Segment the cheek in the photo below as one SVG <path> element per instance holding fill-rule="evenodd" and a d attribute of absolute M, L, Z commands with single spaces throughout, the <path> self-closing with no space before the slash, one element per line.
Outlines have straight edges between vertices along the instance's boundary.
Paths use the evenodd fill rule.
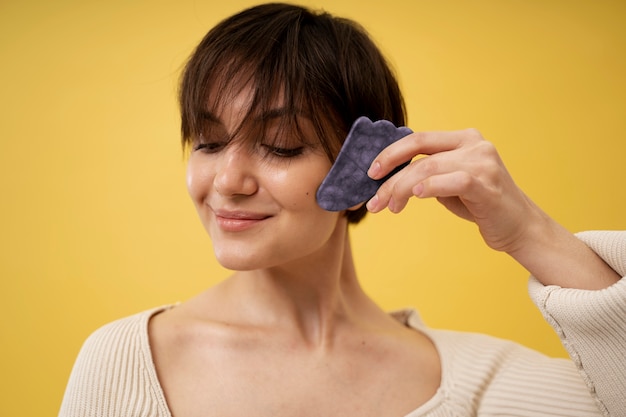
<path fill-rule="evenodd" d="M 186 179 L 187 189 L 190 196 L 195 203 L 202 202 L 205 198 L 208 190 L 208 186 L 211 182 L 211 175 L 206 168 L 202 169 L 197 163 L 190 161 L 187 166 Z"/>
<path fill-rule="evenodd" d="M 271 178 L 270 182 L 266 182 L 267 189 L 272 191 L 274 198 L 279 201 L 283 207 L 297 211 L 323 210 L 317 205 L 316 198 L 317 189 L 321 183 L 323 175 L 310 170 L 299 170 L 286 173 L 282 173 L 275 175 Z"/>
<path fill-rule="evenodd" d="M 290 190 L 289 194 L 284 192 L 285 198 L 289 198 L 292 207 L 301 206 L 309 210 L 313 207 L 322 210 L 317 204 L 316 197 L 317 190 L 330 169 L 331 163 L 327 159 L 325 155 L 314 154 L 307 159 L 304 163 L 298 164 L 293 164 L 288 172 L 284 172 L 275 177 L 276 184 L 281 183 L 283 190 Z"/>

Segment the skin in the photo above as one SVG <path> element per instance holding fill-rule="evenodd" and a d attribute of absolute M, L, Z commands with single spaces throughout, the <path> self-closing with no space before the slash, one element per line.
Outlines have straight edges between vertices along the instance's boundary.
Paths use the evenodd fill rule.
<path fill-rule="evenodd" d="M 507 253 L 523 266 L 544 285 L 556 285 L 566 288 L 593 290 L 603 289 L 617 282 L 620 276 L 582 242 L 551 218 L 536 205 L 518 188 L 504 166 L 493 144 L 487 141 L 474 128 L 462 131 L 442 132 L 420 132 L 412 134 L 384 149 L 373 162 L 368 173 L 373 178 L 381 178 L 401 162 L 421 154 L 426 156 L 415 161 L 384 184 L 367 204 L 369 211 L 377 212 L 387 207 L 393 212 L 401 212 L 410 197 L 427 198 L 435 197 L 446 207 L 458 216 L 476 223 L 483 238 L 489 247 Z"/>
<path fill-rule="evenodd" d="M 441 366 L 435 345 L 423 334 L 399 324 L 373 302 L 359 286 L 352 258 L 346 220 L 342 213 L 326 213 L 315 203 L 315 191 L 331 166 L 326 156 L 312 145 L 296 154 L 273 148 L 271 143 L 254 144 L 240 137 L 220 147 L 210 138 L 198 142 L 188 161 L 188 189 L 203 224 L 211 238 L 218 262 L 235 271 L 229 278 L 188 301 L 153 317 L 149 325 L 150 342 L 157 373 L 173 416 L 276 416 L 404 416 L 433 397 L 441 382 Z M 620 278 L 586 246 L 546 215 L 515 185 L 491 143 L 484 140 L 476 130 L 414 133 L 386 148 L 374 161 L 368 175 L 380 179 L 402 161 L 422 155 L 384 184 L 367 204 L 368 210 L 401 212 L 410 197 L 435 198 L 456 215 L 475 222 L 488 246 L 508 253 L 544 283 L 574 288 L 599 289 L 616 282 Z M 227 135 L 237 128 L 250 103 L 250 88 L 244 88 L 228 102 L 231 106 L 212 116 L 217 130 Z M 303 117 L 304 132 L 311 132 Z"/>
<path fill-rule="evenodd" d="M 347 222 L 343 213 L 325 212 L 315 202 L 315 191 L 330 168 L 327 156 L 315 147 L 308 146 L 294 156 L 293 152 L 273 149 L 271 141 L 257 144 L 236 136 L 227 146 L 217 146 L 213 137 L 196 143 L 188 162 L 188 189 L 203 224 L 211 237 L 216 257 L 221 264 L 235 271 L 229 278 L 192 299 L 151 319 L 149 326 L 150 344 L 158 375 L 173 416 L 291 416 L 296 415 L 319 416 L 392 416 L 405 415 L 432 397 L 440 384 L 441 372 L 438 354 L 432 342 L 422 333 L 408 329 L 379 308 L 363 291 L 358 282 L 350 250 Z M 211 116 L 216 139 L 235 131 L 249 105 L 249 89 L 244 89 L 229 101 L 232 105 Z M 306 132 L 312 132 L 305 117 L 300 122 Z"/>

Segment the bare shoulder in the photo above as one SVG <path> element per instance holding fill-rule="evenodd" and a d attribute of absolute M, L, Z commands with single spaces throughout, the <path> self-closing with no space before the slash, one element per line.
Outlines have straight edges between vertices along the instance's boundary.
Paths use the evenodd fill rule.
<path fill-rule="evenodd" d="M 277 416 L 302 414 L 307 409 L 307 415 L 350 414 L 349 410 L 363 409 L 369 411 L 361 415 L 404 415 L 426 402 L 434 395 L 440 385 L 441 373 L 437 349 L 426 335 L 403 324 L 383 313 L 360 317 L 338 331 L 342 333 L 328 349 L 318 350 L 299 344 L 296 334 L 272 327 L 251 325 L 231 317 L 236 314 L 231 302 L 228 306 L 218 291 L 206 293 L 193 300 L 154 316 L 149 325 L 150 342 L 159 379 L 173 415 L 199 416 L 216 415 L 224 416 L 248 414 Z M 318 410 L 319 414 L 310 414 L 311 410 Z"/>
<path fill-rule="evenodd" d="M 441 382 L 441 358 L 433 341 L 424 333 L 400 322 L 388 314 L 389 322 L 386 327 L 382 328 L 377 337 L 380 362 L 393 371 L 397 377 L 412 380 L 414 384 L 420 387 L 425 397 L 435 393 Z"/>
<path fill-rule="evenodd" d="M 176 356 L 171 356 L 175 353 L 180 353 L 180 350 L 197 343 L 199 338 L 208 330 L 212 329 L 217 330 L 220 326 L 218 313 L 213 320 L 211 310 L 217 312 L 221 310 L 218 293 L 219 292 L 212 288 L 187 301 L 153 315 L 148 324 L 149 343 L 156 363 L 175 360 Z M 199 312 L 201 304 L 204 311 Z"/>

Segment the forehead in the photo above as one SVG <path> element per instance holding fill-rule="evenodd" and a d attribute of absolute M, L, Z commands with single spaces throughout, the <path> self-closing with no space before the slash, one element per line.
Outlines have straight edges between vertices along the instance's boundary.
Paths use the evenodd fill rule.
<path fill-rule="evenodd" d="M 205 78 L 203 99 L 199 101 L 195 111 L 199 130 L 204 131 L 222 125 L 231 139 L 238 137 L 256 141 L 263 140 L 266 134 L 283 136 L 280 140 L 296 140 L 316 147 L 320 145 L 329 158 L 333 160 L 340 147 L 345 133 L 338 122 L 337 117 L 321 97 L 317 97 L 315 91 L 310 91 L 300 83 L 281 78 L 280 74 L 270 74 L 255 67 L 248 67 L 240 62 L 229 61 L 223 66 L 214 67 L 212 73 Z M 290 138 L 284 136 L 288 131 Z M 264 131 L 263 135 L 257 134 Z"/>
<path fill-rule="evenodd" d="M 295 144 L 307 145 L 315 147 L 320 144 L 320 140 L 309 117 L 303 112 L 293 108 L 289 108 L 285 106 L 284 94 L 279 95 L 273 100 L 258 100 L 259 90 L 250 82 L 228 88 L 224 88 L 218 93 L 208 93 L 206 109 L 201 112 L 200 132 L 198 139 L 220 138 L 230 141 L 243 141 L 251 144 L 269 141 L 281 146 L 291 146 Z"/>
<path fill-rule="evenodd" d="M 248 118 L 251 111 L 254 95 L 251 87 L 244 87 L 237 91 L 230 90 L 225 94 L 218 95 L 214 92 L 208 94 L 206 106 L 202 112 L 204 121 L 219 123 L 228 127 L 241 125 L 244 119 Z"/>
<path fill-rule="evenodd" d="M 293 101 L 286 98 L 285 88 L 276 79 L 269 85 L 246 73 L 238 73 L 232 76 L 218 76 L 208 83 L 205 93 L 204 107 L 199 111 L 208 112 L 217 116 L 221 119 L 236 116 L 256 114 L 258 116 L 273 109 L 290 107 L 288 103 Z"/>

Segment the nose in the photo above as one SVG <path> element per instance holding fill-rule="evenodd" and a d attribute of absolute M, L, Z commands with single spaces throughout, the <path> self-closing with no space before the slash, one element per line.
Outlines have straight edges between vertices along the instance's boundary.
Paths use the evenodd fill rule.
<path fill-rule="evenodd" d="M 223 196 L 248 195 L 253 195 L 259 189 L 255 172 L 254 156 L 244 147 L 237 144 L 232 144 L 222 151 L 220 157 L 217 158 L 215 175 L 213 181 L 214 188 L 216 192 Z"/>

